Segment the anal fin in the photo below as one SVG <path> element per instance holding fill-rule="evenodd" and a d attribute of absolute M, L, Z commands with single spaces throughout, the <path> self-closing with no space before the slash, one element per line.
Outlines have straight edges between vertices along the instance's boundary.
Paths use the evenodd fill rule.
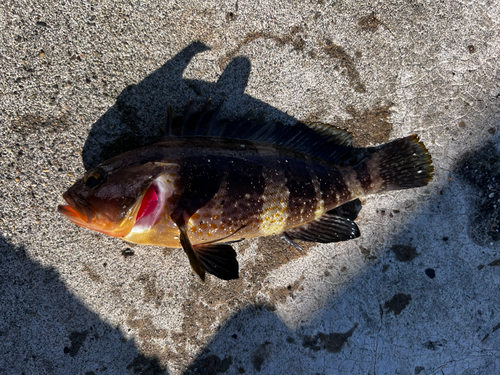
<path fill-rule="evenodd" d="M 357 199 L 327 212 L 317 219 L 297 227 L 292 228 L 284 232 L 288 236 L 292 239 L 295 239 L 312 242 L 327 243 L 344 241 L 356 238 L 360 236 L 360 232 L 358 227 L 354 221 L 360 209 L 361 205 L 360 201 Z"/>

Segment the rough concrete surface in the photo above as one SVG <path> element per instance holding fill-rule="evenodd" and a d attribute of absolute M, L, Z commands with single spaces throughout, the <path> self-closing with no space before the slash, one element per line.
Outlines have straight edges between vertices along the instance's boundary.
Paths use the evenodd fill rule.
<path fill-rule="evenodd" d="M 319 1 L 52 1 L 3 0 L 0 6 L 0 250 L 0 373 L 5 374 L 329 374 L 500 374 L 500 146 L 498 134 L 500 119 L 500 4 L 496 1 Z M 338 244 L 307 246 L 303 254 L 272 237 L 237 244 L 241 279 L 227 282 L 210 277 L 203 285 L 193 273 L 182 251 L 134 245 L 71 225 L 55 211 L 63 193 L 84 171 L 111 155 L 154 139 L 158 124 L 165 120 L 167 102 L 180 112 L 190 97 L 199 109 L 208 98 L 219 104 L 224 96 L 223 117 L 236 118 L 251 110 L 273 122 L 320 121 L 352 131 L 358 145 L 376 144 L 417 132 L 434 157 L 435 179 L 425 188 L 367 197 L 357 221 L 362 234 L 358 239 Z"/>

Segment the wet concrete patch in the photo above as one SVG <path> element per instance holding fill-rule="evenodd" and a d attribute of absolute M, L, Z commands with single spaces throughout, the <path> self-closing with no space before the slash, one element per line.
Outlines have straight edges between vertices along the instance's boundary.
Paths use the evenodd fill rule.
<path fill-rule="evenodd" d="M 473 187 L 477 193 L 473 203 L 473 208 L 469 218 L 468 230 L 468 234 L 475 243 L 481 246 L 495 245 L 493 244 L 500 240 L 500 154 L 494 143 L 489 142 L 479 151 L 467 154 L 459 164 L 458 171 L 458 175 Z"/>
<path fill-rule="evenodd" d="M 261 345 L 253 352 L 252 357 L 252 362 L 254 370 L 258 372 L 260 372 L 262 368 L 262 366 L 264 362 L 269 356 L 268 347 L 271 343 L 267 340 L 265 343 Z"/>
<path fill-rule="evenodd" d="M 240 51 L 242 47 L 260 39 L 273 40 L 278 46 L 282 47 L 286 45 L 292 45 L 295 51 L 302 51 L 305 47 L 305 40 L 298 34 L 304 32 L 304 28 L 301 26 L 292 26 L 287 34 L 279 35 L 262 31 L 254 31 L 247 33 L 237 46 L 237 47 L 230 51 L 223 57 L 218 62 L 220 69 L 222 70 L 226 67 L 230 60 L 236 56 Z"/>
<path fill-rule="evenodd" d="M 351 117 L 350 119 L 334 121 L 333 125 L 339 128 L 347 130 L 353 134 L 353 142 L 356 147 L 365 147 L 370 145 L 386 143 L 389 140 L 393 125 L 390 119 L 392 103 L 386 104 L 379 104 L 371 108 L 367 108 L 363 110 L 359 110 L 353 106 L 347 106 L 346 111 Z"/>
<path fill-rule="evenodd" d="M 412 299 L 411 295 L 409 295 L 401 293 L 398 293 L 393 296 L 391 300 L 385 302 L 384 307 L 384 308 L 388 310 L 388 312 L 394 312 L 394 315 L 399 315 L 408 305 L 411 301 Z"/>
<path fill-rule="evenodd" d="M 493 261 L 488 264 L 490 266 L 500 266 L 500 259 L 497 259 Z"/>
<path fill-rule="evenodd" d="M 46 132 L 51 134 L 55 134 L 67 131 L 70 126 L 67 117 L 63 116 L 45 117 L 30 114 L 21 116 L 16 120 L 12 122 L 13 130 L 25 138 L 30 135 L 40 132 Z"/>
<path fill-rule="evenodd" d="M 401 262 L 409 262 L 413 260 L 418 254 L 415 247 L 408 245 L 397 244 L 392 246 L 391 247 L 391 251 L 395 254 L 396 260 L 400 261 Z"/>
<path fill-rule="evenodd" d="M 330 39 L 326 39 L 324 43 L 325 43 L 323 50 L 326 55 L 335 60 L 338 61 L 342 73 L 346 75 L 349 79 L 351 87 L 358 93 L 366 93 L 366 87 L 362 81 L 360 75 L 359 71 L 355 67 L 354 59 L 345 51 L 343 47 L 334 43 Z"/>
<path fill-rule="evenodd" d="M 354 331 L 357 328 L 358 324 L 357 322 L 351 329 L 344 333 L 335 333 L 325 334 L 321 332 L 313 336 L 304 336 L 303 339 L 302 346 L 310 349 L 315 352 L 321 350 L 325 350 L 331 353 L 339 353 L 342 349 L 344 345 L 352 335 Z"/>
<path fill-rule="evenodd" d="M 160 306 L 165 294 L 165 290 L 161 290 L 156 287 L 156 277 L 145 273 L 141 275 L 135 280 L 143 284 L 143 302 L 153 304 L 158 308 Z"/>
<path fill-rule="evenodd" d="M 197 359 L 184 374 L 185 375 L 195 374 L 206 375 L 213 375 L 225 373 L 229 370 L 233 362 L 232 356 L 229 356 L 223 359 L 216 355 L 210 355 L 208 356 L 203 356 Z"/>
<path fill-rule="evenodd" d="M 94 269 L 89 265 L 88 264 L 84 266 L 82 270 L 87 273 L 90 279 L 94 282 L 101 283 L 103 282 L 103 278 L 101 274 L 100 274 Z"/>
<path fill-rule="evenodd" d="M 373 12 L 372 14 L 359 18 L 358 24 L 362 30 L 367 31 L 375 32 L 378 28 L 380 24 L 380 22 L 377 18 Z"/>
<path fill-rule="evenodd" d="M 71 332 L 68 338 L 71 342 L 70 346 L 64 348 L 64 353 L 70 355 L 70 357 L 75 357 L 78 353 L 86 339 L 88 334 L 88 330 L 86 330 L 82 332 L 75 331 Z"/>
<path fill-rule="evenodd" d="M 159 365 L 158 361 L 155 359 L 149 358 L 142 354 L 138 354 L 133 360 L 126 368 L 134 374 L 149 375 L 156 375 L 165 374 L 166 369 Z"/>
<path fill-rule="evenodd" d="M 436 274 L 435 275 L 435 270 L 431 268 L 427 268 L 426 270 L 425 268 L 425 273 L 428 277 L 432 279 L 435 278 Z"/>

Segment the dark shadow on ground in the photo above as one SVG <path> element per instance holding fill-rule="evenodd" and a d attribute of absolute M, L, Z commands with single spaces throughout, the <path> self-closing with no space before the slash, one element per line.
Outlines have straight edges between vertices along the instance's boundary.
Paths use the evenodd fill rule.
<path fill-rule="evenodd" d="M 166 122 L 167 104 L 171 105 L 177 114 L 181 114 L 190 98 L 195 108 L 200 109 L 210 97 L 215 107 L 224 101 L 221 114 L 223 118 L 234 119 L 242 116 L 250 111 L 256 116 L 265 114 L 266 118 L 286 123 L 296 123 L 295 119 L 276 109 L 244 93 L 250 72 L 250 61 L 244 57 L 236 57 L 227 66 L 217 82 L 183 79 L 183 73 L 194 56 L 209 49 L 205 44 L 195 42 L 185 48 L 160 68 L 152 73 L 139 83 L 125 88 L 118 97 L 116 103 L 93 125 L 84 146 L 82 156 L 85 168 L 89 169 L 107 159 L 128 150 L 153 142 L 158 139 L 160 126 Z"/>
<path fill-rule="evenodd" d="M 54 269 L 42 267 L 35 262 L 29 259 L 24 248 L 13 246 L 0 236 L 0 293 L 2 297 L 0 308 L 0 374 L 83 374 L 87 375 L 135 373 L 154 375 L 166 373 L 155 358 L 147 358 L 139 353 L 133 340 L 127 341 L 119 330 L 104 322 L 69 292 Z"/>

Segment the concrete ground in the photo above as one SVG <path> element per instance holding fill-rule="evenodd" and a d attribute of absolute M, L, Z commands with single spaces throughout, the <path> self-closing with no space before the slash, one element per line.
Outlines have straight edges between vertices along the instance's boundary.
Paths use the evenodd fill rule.
<path fill-rule="evenodd" d="M 500 374 L 500 141 L 500 6 L 497 1 L 335 1 L 90 1 L 4 0 L 0 6 L 0 373 L 5 374 L 318 374 Z M 352 131 L 358 145 L 373 145 L 417 132 L 433 156 L 436 173 L 428 187 L 367 197 L 357 221 L 362 234 L 358 239 L 338 244 L 308 246 L 304 254 L 272 237 L 237 244 L 241 279 L 227 282 L 210 277 L 203 285 L 192 272 L 182 251 L 134 245 L 71 225 L 55 211 L 63 192 L 87 169 L 117 152 L 154 139 L 157 126 L 165 119 L 167 102 L 180 112 L 190 97 L 198 108 L 210 97 L 219 104 L 224 96 L 223 117 L 236 118 L 253 109 L 273 122 L 320 121 Z"/>

